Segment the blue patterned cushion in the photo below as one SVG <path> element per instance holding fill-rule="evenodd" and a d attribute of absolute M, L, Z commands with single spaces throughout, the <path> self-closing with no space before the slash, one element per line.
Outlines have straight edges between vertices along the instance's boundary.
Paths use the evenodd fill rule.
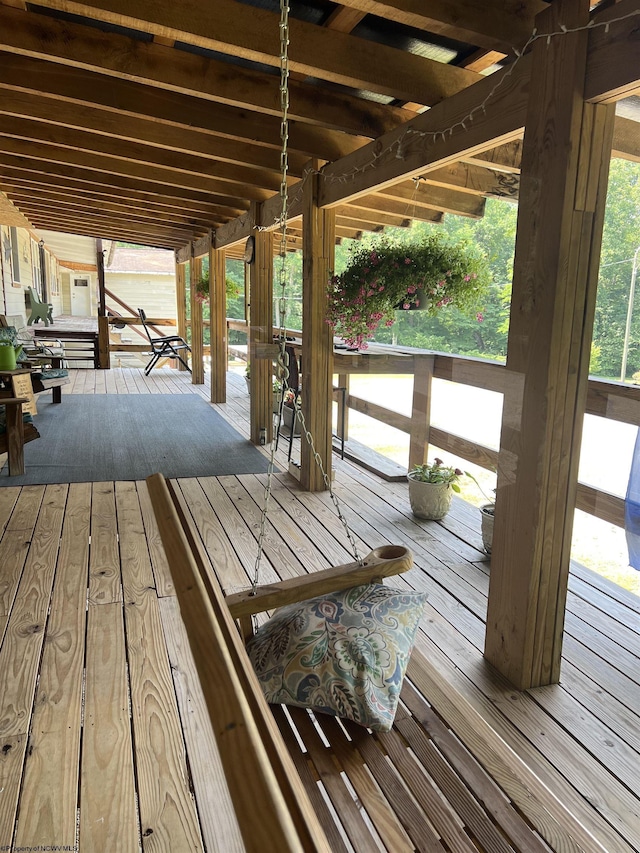
<path fill-rule="evenodd" d="M 376 730 L 388 731 L 392 726 L 406 669 L 427 594 L 402 592 L 377 583 L 352 588 L 287 606 L 276 611 L 271 619 L 256 632 L 247 645 L 247 650 L 268 702 L 300 706 L 342 717 Z"/>
<path fill-rule="evenodd" d="M 64 368 L 47 368 L 47 369 L 32 372 L 32 378 L 42 380 L 49 380 L 67 378 L 68 376 L 68 370 Z"/>

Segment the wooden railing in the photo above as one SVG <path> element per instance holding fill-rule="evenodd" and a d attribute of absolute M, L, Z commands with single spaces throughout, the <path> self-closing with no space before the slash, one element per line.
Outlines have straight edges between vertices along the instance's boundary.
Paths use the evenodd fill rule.
<path fill-rule="evenodd" d="M 422 361 L 432 361 L 428 373 L 432 377 L 503 394 L 507 372 L 503 364 L 482 359 L 421 351 L 404 348 L 399 350 L 389 347 L 386 354 L 378 352 L 370 358 L 365 352 L 351 358 L 348 372 L 343 372 L 344 359 L 336 352 L 334 372 L 339 375 L 339 385 L 347 388 L 346 403 L 348 409 L 365 415 L 410 435 L 413 441 L 422 433 L 427 434 L 429 444 L 488 470 L 495 472 L 498 460 L 498 451 L 467 438 L 424 422 L 424 415 L 415 393 L 412 414 L 408 416 L 349 393 L 349 376 L 364 372 L 368 375 L 401 374 L 416 376 L 416 372 L 424 378 L 424 370 L 416 366 Z M 590 378 L 585 413 L 633 425 L 640 425 L 640 387 Z M 576 508 L 617 526 L 624 527 L 624 499 L 588 484 L 578 483 Z M 242 321 L 228 320 L 228 328 L 247 332 L 247 324 Z M 291 329 L 290 334 L 301 340 L 301 332 Z"/>

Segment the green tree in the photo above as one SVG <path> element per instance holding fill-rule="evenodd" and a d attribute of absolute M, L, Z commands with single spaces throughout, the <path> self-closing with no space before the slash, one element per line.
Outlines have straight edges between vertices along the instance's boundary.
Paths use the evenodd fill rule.
<path fill-rule="evenodd" d="M 591 371 L 605 377 L 620 379 L 624 337 L 634 254 L 640 243 L 640 164 L 615 158 L 611 164 L 604 227 L 594 327 Z M 627 379 L 640 369 L 640 305 L 634 301 L 627 368 Z M 594 351 L 598 356 L 598 361 L 594 362 Z"/>

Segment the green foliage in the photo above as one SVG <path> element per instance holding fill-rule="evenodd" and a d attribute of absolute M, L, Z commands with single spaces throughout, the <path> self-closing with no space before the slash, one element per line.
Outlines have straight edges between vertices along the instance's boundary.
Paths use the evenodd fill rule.
<path fill-rule="evenodd" d="M 489 282 L 489 271 L 482 250 L 466 241 L 453 242 L 441 232 L 433 231 L 409 240 L 387 235 L 356 243 L 352 248 L 346 269 L 331 278 L 328 288 L 329 297 L 327 319 L 332 328 L 350 344 L 361 346 L 382 326 L 390 327 L 395 322 L 397 308 L 422 307 L 433 317 L 446 306 L 455 306 L 463 313 L 475 309 Z"/>
<path fill-rule="evenodd" d="M 640 164 L 615 158 L 611 163 L 600 265 L 590 372 L 605 377 L 620 377 L 623 347 L 633 265 L 633 256 L 640 243 Z M 627 378 L 640 369 L 640 313 L 638 303 L 634 300 L 627 366 Z"/>
<path fill-rule="evenodd" d="M 434 484 L 449 484 L 453 490 L 460 493 L 460 487 L 458 484 L 458 478 L 464 474 L 459 468 L 444 466 L 442 459 L 436 458 L 433 464 L 415 465 L 408 474 L 409 478 L 417 481 Z"/>

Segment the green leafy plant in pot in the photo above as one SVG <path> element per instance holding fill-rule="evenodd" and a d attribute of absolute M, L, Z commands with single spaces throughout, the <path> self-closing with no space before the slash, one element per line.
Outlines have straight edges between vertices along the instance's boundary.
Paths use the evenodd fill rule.
<path fill-rule="evenodd" d="M 467 243 L 452 243 L 443 233 L 435 231 L 412 243 L 393 240 L 385 235 L 372 241 L 359 243 L 353 248 L 346 269 L 339 275 L 332 275 L 328 285 L 327 321 L 335 334 L 343 338 L 349 346 L 363 348 L 381 324 L 391 326 L 395 322 L 397 310 L 420 308 L 433 316 L 450 304 L 464 311 L 476 310 L 490 280 L 489 267 L 480 248 Z"/>
<path fill-rule="evenodd" d="M 445 465 L 441 459 L 436 458 L 432 464 L 416 465 L 407 475 L 409 486 L 409 495 L 412 512 L 416 517 L 434 520 L 440 520 L 447 514 L 450 508 L 453 492 L 460 492 L 458 481 L 463 474 L 460 469 Z"/>

